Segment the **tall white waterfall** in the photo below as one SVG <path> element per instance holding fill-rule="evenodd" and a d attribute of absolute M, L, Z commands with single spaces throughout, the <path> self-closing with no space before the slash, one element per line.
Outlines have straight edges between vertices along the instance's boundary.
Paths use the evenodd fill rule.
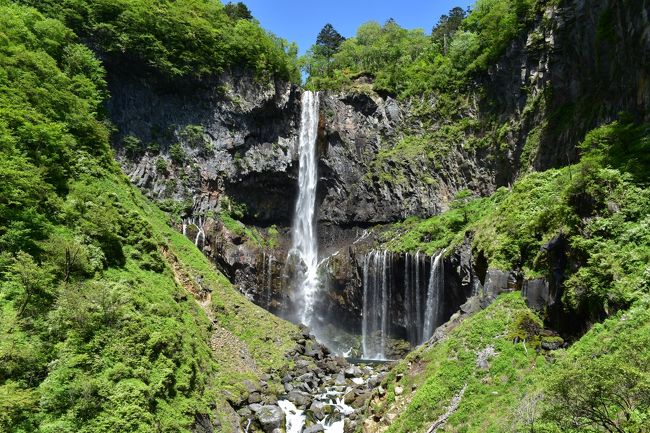
<path fill-rule="evenodd" d="M 318 250 L 315 215 L 317 180 L 318 182 L 316 145 L 319 117 L 319 97 L 317 93 L 305 91 L 302 96 L 302 107 L 299 144 L 299 193 L 294 216 L 292 230 L 292 248 L 289 254 L 298 257 L 302 263 L 297 271 L 297 282 L 302 303 L 300 317 L 302 323 L 309 325 L 311 320 L 319 284 L 317 271 L 318 265 Z"/>
<path fill-rule="evenodd" d="M 443 301 L 442 297 L 444 294 L 444 262 L 442 259 L 444 253 L 444 249 L 431 259 L 431 267 L 427 293 L 427 297 L 423 333 L 421 342 L 427 341 L 433 334 L 434 329 L 439 319 L 439 314 Z"/>

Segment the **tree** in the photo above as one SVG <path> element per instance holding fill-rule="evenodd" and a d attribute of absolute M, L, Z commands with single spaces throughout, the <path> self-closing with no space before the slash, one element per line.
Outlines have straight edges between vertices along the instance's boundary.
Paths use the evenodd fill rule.
<path fill-rule="evenodd" d="M 43 264 L 38 264 L 30 254 L 21 251 L 16 254 L 14 262 L 3 275 L 5 282 L 0 288 L 7 295 L 8 299 L 12 299 L 17 307 L 17 312 L 19 317 L 33 317 L 47 310 L 48 307 L 52 305 L 53 295 L 53 281 L 51 269 Z"/>
<path fill-rule="evenodd" d="M 88 256 L 88 251 L 85 245 L 79 240 L 58 235 L 54 235 L 48 241 L 44 243 L 43 248 L 58 273 L 64 284 L 68 284 L 74 275 L 83 276 L 88 274 L 93 270 Z"/>
<path fill-rule="evenodd" d="M 433 42 L 439 44 L 444 54 L 446 54 L 450 41 L 460 26 L 467 13 L 466 11 L 459 7 L 455 7 L 450 10 L 448 15 L 442 15 L 439 20 L 438 24 L 432 29 L 431 37 Z"/>
<path fill-rule="evenodd" d="M 332 56 L 336 53 L 341 45 L 346 39 L 337 31 L 334 28 L 329 22 L 322 28 L 317 37 L 316 43 L 319 53 L 329 61 L 331 61 Z"/>
<path fill-rule="evenodd" d="M 581 362 L 576 362 L 572 356 L 564 360 L 559 371 L 550 381 L 550 386 L 547 400 L 549 405 L 543 416 L 563 431 L 580 431 L 622 433 L 647 431 L 650 421 L 647 417 L 650 406 L 650 353 L 645 349 L 650 342 L 650 329 L 647 325 L 648 315 L 646 310 L 636 310 L 627 314 L 627 320 L 620 322 L 616 339 L 596 338 L 593 347 L 588 348 L 594 353 L 583 353 Z"/>
<path fill-rule="evenodd" d="M 234 20 L 239 20 L 241 19 L 250 21 L 253 20 L 253 15 L 249 9 L 244 3 L 240 2 L 235 3 L 229 2 L 224 6 L 224 10 L 227 15 Z"/>

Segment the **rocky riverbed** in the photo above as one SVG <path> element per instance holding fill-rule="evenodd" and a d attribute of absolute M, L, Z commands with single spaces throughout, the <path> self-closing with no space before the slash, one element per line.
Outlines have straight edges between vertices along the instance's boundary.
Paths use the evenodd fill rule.
<path fill-rule="evenodd" d="M 383 393 L 382 383 L 390 366 L 389 364 L 350 363 L 343 357 L 334 355 L 324 346 L 319 344 L 307 328 L 303 328 L 301 336 L 296 337 L 296 347 L 286 354 L 291 368 L 264 374 L 259 382 L 249 381 L 243 382 L 247 391 L 237 396 L 229 396 L 230 403 L 236 410 L 240 418 L 241 430 L 246 433 L 258 432 L 271 433 L 313 433 L 320 432 L 343 433 L 355 431 L 360 421 L 360 414 L 374 395 Z"/>

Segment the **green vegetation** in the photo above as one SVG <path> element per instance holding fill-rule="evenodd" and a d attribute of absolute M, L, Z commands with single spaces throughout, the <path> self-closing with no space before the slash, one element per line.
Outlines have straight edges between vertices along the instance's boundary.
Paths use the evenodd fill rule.
<path fill-rule="evenodd" d="M 166 225 L 167 216 L 147 201 L 121 174 L 108 145 L 109 129 L 99 107 L 106 93 L 102 65 L 87 48 L 77 44 L 74 35 L 62 22 L 43 16 L 34 9 L 0 1 L 0 215 L 0 430 L 4 432 L 155 432 L 187 432 L 195 425 L 197 415 L 204 414 L 219 420 L 226 431 L 232 427 L 226 413 L 223 389 L 236 388 L 242 377 L 253 378 L 263 370 L 281 368 L 295 328 L 247 302 L 187 239 Z M 213 344 L 230 335 L 225 346 L 250 353 L 250 359 L 240 366 L 232 361 L 241 358 L 225 350 L 213 351 Z M 218 333 L 211 321 L 218 323 Z"/>
<path fill-rule="evenodd" d="M 645 432 L 650 426 L 648 411 L 650 407 L 650 357 L 645 348 L 650 341 L 650 305 L 647 298 L 640 300 L 628 311 L 593 327 L 584 337 L 569 348 L 550 352 L 539 349 L 534 342 L 544 338 L 540 320 L 526 308 L 519 294 L 504 294 L 485 310 L 465 319 L 441 341 L 415 351 L 395 367 L 386 380 L 387 397 L 374 406 L 379 415 L 386 412 L 398 415 L 387 432 L 423 432 L 446 411 L 453 397 L 466 388 L 456 412 L 451 414 L 443 430 L 450 432 L 536 432 L 540 433 L 579 432 Z M 395 396 L 396 385 L 407 391 L 404 396 Z M 405 375 L 398 381 L 398 374 Z"/>
<path fill-rule="evenodd" d="M 474 73 L 483 71 L 503 53 L 506 47 L 531 21 L 537 8 L 537 0 L 479 0 L 469 15 L 459 8 L 455 8 L 442 17 L 429 36 L 422 30 L 407 30 L 400 27 L 393 19 L 382 25 L 376 22 L 370 22 L 360 26 L 355 37 L 343 41 L 339 38 L 321 38 L 323 34 L 336 34 L 333 28 L 324 28 L 316 43 L 302 60 L 303 67 L 309 75 L 309 86 L 319 89 L 338 89 L 352 86 L 354 80 L 361 76 L 370 76 L 374 78 L 373 87 L 375 91 L 383 91 L 404 96 L 417 95 L 434 90 L 442 90 L 448 93 L 451 88 L 463 87 Z"/>
<path fill-rule="evenodd" d="M 410 219 L 389 229 L 384 235 L 388 247 L 396 251 L 422 251 L 430 254 L 443 248 L 458 245 L 464 240 L 466 231 L 473 233 L 472 248 L 485 256 L 492 268 L 521 270 L 527 276 L 551 275 L 552 268 L 545 245 L 558 237 L 567 241 L 570 265 L 564 270 L 568 277 L 563 301 L 570 307 L 596 314 L 624 309 L 648 289 L 648 264 L 650 260 L 650 232 L 648 228 L 650 212 L 650 192 L 647 188 L 648 174 L 642 167 L 647 166 L 648 142 L 648 126 L 620 122 L 603 126 L 589 133 L 581 146 L 584 154 L 579 164 L 540 173 L 532 173 L 517 181 L 509 192 L 503 187 L 491 197 L 472 200 L 466 196 L 453 201 L 449 211 L 427 220 Z"/>
<path fill-rule="evenodd" d="M 220 73 L 231 68 L 243 67 L 256 72 L 260 78 L 277 77 L 299 82 L 299 75 L 296 64 L 297 47 L 263 30 L 241 3 L 224 7 L 218 0 L 99 0 L 20 0 L 20 2 L 37 8 L 46 15 L 61 20 L 81 38 L 90 38 L 93 45 L 115 62 L 125 64 L 131 62 L 145 70 L 153 70 L 166 77 L 192 76 L 201 77 Z"/>
<path fill-rule="evenodd" d="M 496 206 L 507 194 L 507 190 L 501 188 L 497 193 L 488 198 L 480 198 L 472 197 L 467 190 L 459 193 L 451 204 L 451 209 L 437 216 L 422 220 L 412 216 L 401 223 L 393 224 L 381 235 L 388 249 L 398 252 L 420 251 L 430 255 L 447 247 L 458 245 L 463 241 L 466 232 L 471 224 L 475 223 L 492 211 Z"/>
<path fill-rule="evenodd" d="M 429 425 L 445 412 L 453 396 L 466 387 L 460 406 L 450 419 L 451 429 L 446 431 L 483 432 L 505 432 L 510 417 L 506 411 L 517 404 L 519 397 L 519 390 L 529 382 L 536 369 L 547 364 L 546 358 L 531 348 L 525 348 L 526 342 L 516 343 L 507 336 L 515 327 L 518 316 L 528 311 L 519 294 L 509 294 L 501 297 L 487 309 L 465 320 L 446 338 L 429 349 L 423 348 L 409 354 L 388 376 L 389 403 L 395 400 L 394 390 L 397 373 L 406 374 L 398 385 L 409 391 L 416 384 L 416 391 L 409 398 L 408 406 L 402 410 L 400 415 L 392 424 L 388 431 L 392 433 L 397 432 L 426 431 Z M 476 364 L 481 351 L 486 362 L 482 369 Z"/>

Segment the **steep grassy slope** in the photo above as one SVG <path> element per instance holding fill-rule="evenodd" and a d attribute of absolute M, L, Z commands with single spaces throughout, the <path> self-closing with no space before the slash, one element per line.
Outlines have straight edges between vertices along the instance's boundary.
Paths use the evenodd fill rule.
<path fill-rule="evenodd" d="M 542 277 L 562 285 L 563 294 L 554 307 L 557 314 L 573 317 L 573 329 L 589 330 L 565 349 L 549 351 L 563 341 L 544 329 L 547 311 L 530 312 L 519 294 L 506 294 L 482 312 L 451 323 L 444 338 L 409 355 L 389 377 L 386 397 L 377 398 L 371 409 L 382 422 L 369 424 L 368 430 L 396 432 L 424 432 L 439 421 L 438 431 L 461 432 L 614 432 L 641 432 L 650 428 L 650 370 L 648 361 L 650 270 L 650 201 L 647 168 L 648 125 L 615 122 L 592 131 L 581 145 L 583 156 L 579 164 L 525 176 L 509 190 L 501 189 L 493 197 L 473 199 L 464 193 L 458 196 L 452 210 L 425 221 L 407 220 L 385 232 L 386 246 L 398 251 L 422 250 L 430 253 L 447 247 L 449 252 L 469 237 L 474 257 L 482 257 L 490 268 L 519 272 L 524 279 Z M 397 395 L 395 386 L 401 387 L 405 394 Z M 558 251 L 551 245 L 564 245 Z"/>
<path fill-rule="evenodd" d="M 646 431 L 649 426 L 650 392 L 649 353 L 646 349 L 650 337 L 648 297 L 639 300 L 627 313 L 617 315 L 594 327 L 579 341 L 569 348 L 551 352 L 543 350 L 541 343 L 553 339 L 544 335 L 541 321 L 528 309 L 518 294 L 506 294 L 482 312 L 459 321 L 443 339 L 413 352 L 395 368 L 388 378 L 386 398 L 374 400 L 373 411 L 393 420 L 387 430 L 385 425 L 368 422 L 366 431 L 425 432 L 438 421 L 445 420 L 436 431 L 459 432 L 558 432 L 614 431 L 635 432 Z M 398 386 L 403 393 L 395 393 Z M 451 405 L 455 397 L 458 405 Z"/>
<path fill-rule="evenodd" d="M 232 431 L 234 422 L 222 391 L 237 394 L 243 378 L 254 378 L 264 371 L 282 366 L 296 329 L 247 302 L 188 240 L 168 227 L 166 216 L 146 200 L 120 172 L 108 146 L 109 126 L 99 113 L 105 92 L 102 66 L 61 22 L 44 17 L 34 10 L 3 2 L 0 7 L 0 225 L 0 430 L 10 432 L 187 431 L 197 423 L 220 425 L 224 431 Z"/>

